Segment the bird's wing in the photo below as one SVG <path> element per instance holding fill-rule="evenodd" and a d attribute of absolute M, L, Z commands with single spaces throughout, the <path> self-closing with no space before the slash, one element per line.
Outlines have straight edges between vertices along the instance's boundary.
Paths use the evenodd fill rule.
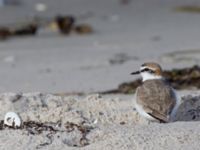
<path fill-rule="evenodd" d="M 164 85 L 162 82 L 159 81 L 155 82 L 149 82 L 143 83 L 143 85 L 137 88 L 137 103 L 138 103 L 143 106 L 143 108 L 148 114 L 157 119 L 161 121 L 166 122 L 168 121 L 168 117 L 170 112 L 173 107 L 175 102 L 172 93 L 173 95 L 172 91 L 169 86 Z"/>
<path fill-rule="evenodd" d="M 160 122 L 164 122 L 165 123 L 169 121 L 168 115 L 161 113 L 156 110 L 149 107 L 143 107 L 143 108 L 147 113 L 148 114 L 154 118 L 160 121 Z"/>

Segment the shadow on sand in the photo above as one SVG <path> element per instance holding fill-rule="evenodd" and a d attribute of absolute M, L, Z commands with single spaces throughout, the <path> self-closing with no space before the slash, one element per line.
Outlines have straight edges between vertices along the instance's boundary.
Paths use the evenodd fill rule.
<path fill-rule="evenodd" d="M 180 106 L 179 107 L 177 113 L 175 117 L 175 121 L 200 121 L 200 96 L 189 96 L 191 95 L 182 97 Z"/>

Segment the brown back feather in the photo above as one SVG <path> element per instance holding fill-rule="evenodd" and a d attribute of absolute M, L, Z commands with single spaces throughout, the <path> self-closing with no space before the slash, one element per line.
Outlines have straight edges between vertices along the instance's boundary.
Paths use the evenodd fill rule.
<path fill-rule="evenodd" d="M 137 103 L 143 106 L 143 109 L 148 113 L 157 118 L 166 122 L 167 122 L 168 118 L 168 116 L 171 112 L 174 106 L 175 106 L 176 100 L 175 94 L 169 84 L 165 84 L 167 83 L 163 80 L 146 80 L 137 90 Z"/>

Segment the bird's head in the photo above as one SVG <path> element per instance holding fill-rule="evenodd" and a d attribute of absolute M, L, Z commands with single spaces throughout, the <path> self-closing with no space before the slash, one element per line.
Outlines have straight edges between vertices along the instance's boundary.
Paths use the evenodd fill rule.
<path fill-rule="evenodd" d="M 132 75 L 141 74 L 143 81 L 157 79 L 161 79 L 162 77 L 162 69 L 160 65 L 156 63 L 150 62 L 142 64 L 139 70 L 140 71 L 136 71 L 131 73 Z"/>

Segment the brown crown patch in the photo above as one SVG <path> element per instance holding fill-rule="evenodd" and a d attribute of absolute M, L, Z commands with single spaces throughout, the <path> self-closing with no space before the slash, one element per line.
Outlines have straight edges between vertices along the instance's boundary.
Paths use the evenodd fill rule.
<path fill-rule="evenodd" d="M 162 69 L 160 65 L 156 63 L 152 62 L 149 62 L 142 64 L 142 67 L 147 67 L 151 69 L 155 72 L 156 75 L 162 75 Z"/>

